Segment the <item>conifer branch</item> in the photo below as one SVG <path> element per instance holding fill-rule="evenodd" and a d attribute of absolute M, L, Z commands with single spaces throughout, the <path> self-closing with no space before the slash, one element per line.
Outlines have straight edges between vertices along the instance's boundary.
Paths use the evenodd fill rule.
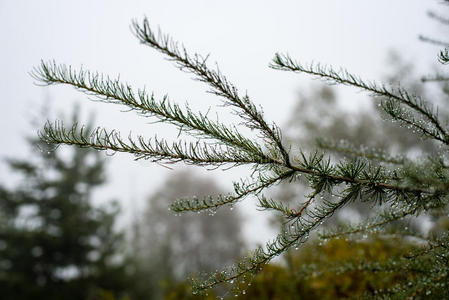
<path fill-rule="evenodd" d="M 438 59 L 441 64 L 445 64 L 444 65 L 449 63 L 449 52 L 447 46 L 445 49 L 441 50 L 439 54 Z"/>
<path fill-rule="evenodd" d="M 444 25 L 449 25 L 449 19 L 446 18 L 442 16 L 431 11 L 430 10 L 427 14 L 429 17 L 439 22 Z"/>
<path fill-rule="evenodd" d="M 300 218 L 303 214 L 311 205 L 316 196 L 320 193 L 320 190 L 315 190 L 313 193 L 308 196 L 308 200 L 303 204 L 301 206 L 298 210 L 294 211 L 290 211 L 292 212 L 288 215 L 286 217 L 295 221 L 300 221 Z M 352 197 L 348 195 L 349 196 L 348 200 L 349 199 Z"/>
<path fill-rule="evenodd" d="M 367 233 L 377 229 L 386 225 L 392 222 L 397 221 L 410 216 L 418 213 L 420 211 L 415 207 L 402 207 L 399 209 L 394 210 L 390 207 L 379 213 L 377 217 L 372 220 L 368 220 L 362 224 L 356 226 L 352 226 L 348 229 L 344 230 L 340 228 L 330 231 L 322 232 L 319 235 L 321 239 L 326 240 L 344 236 L 352 235 L 360 233 Z"/>
<path fill-rule="evenodd" d="M 215 209 L 224 205 L 231 205 L 251 194 L 256 194 L 262 190 L 292 176 L 295 171 L 289 170 L 275 176 L 264 176 L 261 174 L 256 182 L 248 184 L 242 183 L 234 183 L 234 187 L 235 195 L 219 195 L 216 197 L 208 196 L 201 199 L 197 197 L 193 197 L 193 199 L 179 199 L 172 204 L 171 203 L 170 209 L 175 212 L 196 211 Z"/>
<path fill-rule="evenodd" d="M 260 210 L 271 210 L 280 212 L 283 215 L 289 216 L 295 213 L 295 211 L 284 204 L 282 202 L 271 199 L 266 198 L 263 194 L 258 199 L 258 205 Z"/>
<path fill-rule="evenodd" d="M 61 121 L 53 124 L 47 122 L 42 132 L 39 133 L 41 139 L 48 143 L 57 144 L 75 145 L 81 147 L 87 147 L 99 150 L 107 150 L 115 152 L 124 152 L 132 154 L 138 159 L 148 159 L 154 162 L 161 161 L 168 163 L 173 163 L 182 161 L 188 164 L 201 165 L 208 166 L 212 165 L 219 166 L 226 164 L 238 165 L 247 164 L 264 164 L 259 158 L 240 151 L 236 151 L 229 147 L 211 146 L 205 143 L 189 143 L 180 141 L 170 144 L 166 140 L 154 138 L 153 140 L 138 136 L 136 140 L 130 136 L 125 140 L 121 138 L 120 133 L 114 130 L 108 132 L 106 129 L 98 127 L 90 133 L 86 131 L 84 126 L 79 129 L 76 123 L 69 129 L 65 128 Z"/>
<path fill-rule="evenodd" d="M 368 91 L 374 96 L 386 98 L 390 100 L 386 103 L 394 102 L 405 105 L 430 122 L 438 134 L 438 139 L 447 145 L 449 142 L 449 137 L 447 132 L 441 125 L 436 112 L 421 98 L 417 96 L 409 94 L 404 88 L 389 89 L 384 85 L 380 86 L 374 82 L 366 82 L 345 70 L 336 71 L 331 68 L 323 66 L 319 64 L 314 65 L 304 66 L 294 60 L 287 55 L 276 54 L 270 66 L 273 69 L 288 71 L 305 73 L 322 79 L 332 84 L 340 84 L 352 86 Z M 423 128 L 414 124 L 410 124 L 420 130 Z M 393 119 L 396 116 L 392 115 Z"/>
<path fill-rule="evenodd" d="M 387 170 L 381 166 L 372 166 L 359 161 L 342 163 L 336 167 L 330 164 L 330 160 L 324 160 L 324 156 L 316 152 L 307 157 L 302 153 L 302 160 L 297 159 L 298 165 L 292 165 L 291 169 L 309 176 L 309 180 L 312 188 L 321 190 L 325 189 L 330 190 L 331 187 L 342 183 L 374 190 L 378 189 L 383 190 L 388 190 L 394 193 L 408 193 L 417 195 L 424 194 L 432 194 L 432 191 L 425 189 L 406 186 L 402 186 L 388 183 L 392 178 L 387 175 Z M 399 177 L 394 181 L 400 181 Z"/>
<path fill-rule="evenodd" d="M 419 39 L 424 42 L 435 45 L 440 46 L 446 47 L 449 46 L 449 43 L 444 41 L 439 40 L 425 36 L 421 35 L 419 35 Z"/>
<path fill-rule="evenodd" d="M 429 242 L 429 245 L 423 249 L 419 251 L 416 251 L 405 256 L 406 259 L 414 259 L 421 256 L 426 255 L 442 247 L 442 245 L 437 243 Z"/>
<path fill-rule="evenodd" d="M 206 64 L 208 56 L 204 57 L 198 54 L 189 55 L 184 46 L 180 46 L 167 35 L 165 35 L 160 32 L 156 35 L 152 30 L 146 17 L 141 25 L 136 21 L 133 22 L 133 31 L 135 35 L 142 43 L 151 47 L 166 55 L 170 61 L 174 61 L 177 67 L 182 70 L 187 71 L 195 75 L 196 79 L 207 84 L 211 87 L 211 93 L 221 97 L 224 101 L 225 105 L 235 108 L 235 113 L 243 119 L 248 127 L 254 129 L 259 130 L 263 137 L 269 142 L 273 142 L 281 153 L 286 163 L 290 164 L 288 153 L 282 143 L 282 139 L 279 128 L 274 124 L 269 126 L 263 117 L 263 112 L 257 108 L 247 95 L 240 96 L 236 87 L 221 73 L 219 69 L 211 70 Z"/>
<path fill-rule="evenodd" d="M 90 95 L 94 95 L 102 101 L 112 103 L 125 105 L 129 108 L 138 112 L 143 115 L 155 116 L 162 122 L 173 124 L 181 130 L 203 138 L 215 139 L 229 146 L 237 147 L 249 153 L 259 153 L 260 159 L 264 160 L 268 159 L 259 146 L 246 137 L 242 136 L 234 126 L 230 126 L 211 121 L 207 116 L 201 113 L 194 113 L 187 105 L 184 110 L 177 104 L 172 104 L 166 95 L 161 101 L 156 101 L 153 95 L 149 95 L 145 89 L 134 92 L 130 85 L 121 83 L 119 79 L 112 80 L 108 77 L 101 74 L 82 70 L 79 71 L 73 70 L 71 66 L 58 65 L 54 62 L 50 63 L 46 63 L 42 61 L 40 67 L 33 70 L 32 75 L 35 79 L 47 85 L 58 84 L 67 84 L 75 87 Z"/>
<path fill-rule="evenodd" d="M 355 201 L 368 201 L 376 205 L 389 204 L 388 210 L 377 214 L 376 218 L 360 225 L 323 234 L 324 239 L 374 230 L 394 221 L 429 210 L 446 206 L 449 201 L 449 170 L 442 158 L 416 162 L 379 151 L 319 141 L 320 148 L 336 151 L 356 157 L 349 161 L 343 160 L 333 164 L 330 157 L 316 151 L 307 156 L 302 152 L 291 160 L 287 147 L 283 144 L 280 129 L 274 124 L 267 123 L 261 110 L 245 95 L 239 94 L 238 89 L 217 69 L 210 69 L 207 65 L 207 58 L 197 54 L 191 55 L 168 36 L 161 33 L 156 34 L 151 30 L 148 20 L 144 18 L 143 25 L 133 22 L 133 32 L 140 41 L 162 53 L 180 69 L 192 73 L 196 79 L 207 84 L 212 94 L 216 95 L 243 120 L 243 125 L 258 132 L 259 140 L 255 141 L 242 135 L 236 126 L 230 126 L 209 119 L 207 115 L 170 102 L 167 96 L 158 101 L 144 89 L 134 91 L 130 85 L 97 73 L 81 70 L 77 71 L 67 66 L 44 62 L 31 73 L 34 78 L 45 85 L 60 84 L 69 85 L 104 102 L 124 105 L 144 116 L 156 117 L 158 121 L 176 126 L 179 130 L 197 138 L 196 142 L 177 141 L 170 143 L 163 139 L 146 139 L 141 136 L 122 138 L 119 132 L 98 127 L 91 132 L 75 124 L 70 128 L 65 128 L 61 122 L 47 123 L 40 133 L 41 138 L 48 143 L 74 145 L 115 152 L 124 152 L 132 154 L 138 159 L 147 159 L 155 162 L 174 163 L 178 162 L 209 167 L 249 165 L 253 166 L 252 182 L 243 181 L 234 183 L 234 194 L 188 199 L 179 199 L 170 206 L 174 212 L 212 210 L 224 205 L 232 205 L 250 195 L 258 196 L 260 210 L 273 210 L 282 214 L 284 219 L 292 224 L 272 241 L 254 251 L 250 256 L 244 258 L 228 271 L 214 273 L 203 281 L 193 280 L 195 291 L 201 291 L 257 271 L 264 265 L 290 248 L 305 243 L 310 233 L 346 204 Z M 346 71 L 338 71 L 319 65 L 302 66 L 286 55 L 277 54 L 270 66 L 275 69 L 306 73 L 325 80 L 331 84 L 342 84 L 356 87 L 382 98 L 381 106 L 393 119 L 413 128 L 426 137 L 449 144 L 449 134 L 439 120 L 438 111 L 420 97 L 411 94 L 402 88 L 391 88 L 371 82 L 366 82 Z M 297 209 L 293 209 L 276 200 L 266 198 L 262 193 L 266 189 L 284 180 L 293 180 L 302 173 L 308 179 L 311 192 Z M 445 49 L 439 54 L 442 64 L 449 63 L 449 50 Z M 397 169 L 393 170 L 389 164 L 394 164 Z"/>
<path fill-rule="evenodd" d="M 399 121 L 410 128 L 414 128 L 424 136 L 426 137 L 430 137 L 443 143 L 448 143 L 440 134 L 437 130 L 433 128 L 429 128 L 428 123 L 427 123 L 421 119 L 416 119 L 413 114 L 412 114 L 398 103 L 390 100 L 386 100 L 381 102 L 381 106 L 385 112 L 391 116 L 395 120 Z"/>
<path fill-rule="evenodd" d="M 422 77 L 421 80 L 423 82 L 442 82 L 449 81 L 449 77 L 446 75 L 445 75 L 438 74 L 431 77 Z"/>

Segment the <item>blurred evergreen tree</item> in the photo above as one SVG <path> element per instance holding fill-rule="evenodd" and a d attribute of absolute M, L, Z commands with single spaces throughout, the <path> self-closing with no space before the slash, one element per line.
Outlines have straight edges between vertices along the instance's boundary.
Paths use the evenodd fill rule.
<path fill-rule="evenodd" d="M 7 162 L 12 172 L 20 175 L 20 181 L 13 189 L 0 184 L 0 290 L 2 299 L 66 299 L 98 299 L 107 294 L 123 295 L 127 284 L 126 279 L 125 265 L 119 251 L 123 241 L 123 235 L 114 231 L 114 223 L 120 207 L 115 202 L 101 208 L 92 206 L 92 190 L 105 182 L 105 162 L 96 151 L 85 149 L 74 149 L 64 152 L 37 139 L 28 139 L 32 155 L 25 159 L 9 159 Z"/>

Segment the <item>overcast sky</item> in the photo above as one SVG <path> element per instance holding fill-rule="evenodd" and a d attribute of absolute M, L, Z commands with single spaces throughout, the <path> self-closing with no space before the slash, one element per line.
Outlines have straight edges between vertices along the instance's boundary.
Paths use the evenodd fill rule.
<path fill-rule="evenodd" d="M 268 64 L 276 52 L 285 52 L 305 63 L 314 61 L 345 68 L 365 78 L 379 80 L 387 73 L 386 57 L 390 50 L 398 49 L 406 61 L 413 61 L 421 70 L 430 71 L 429 63 L 434 61 L 439 49 L 417 41 L 418 34 L 442 36 L 438 25 L 425 15 L 430 8 L 439 11 L 449 8 L 439 5 L 437 1 L 409 0 L 393 1 L 389 0 L 367 1 L 354 0 L 276 1 L 158 1 L 142 0 L 114 1 L 110 0 L 80 1 L 42 0 L 38 1 L 0 0 L 0 77 L 2 104 L 0 111 L 1 141 L 0 157 L 24 156 L 27 152 L 23 136 L 37 133 L 38 128 L 32 128 L 28 119 L 37 115 L 46 98 L 52 99 L 53 117 L 59 112 L 70 112 L 73 102 L 81 103 L 84 112 L 96 111 L 96 125 L 119 129 L 126 134 L 130 132 L 164 136 L 165 130 L 153 125 L 131 113 L 122 113 L 119 106 L 91 102 L 82 94 L 68 87 L 40 87 L 33 84 L 33 80 L 28 74 L 40 61 L 54 59 L 58 62 L 102 72 L 114 76 L 119 75 L 124 80 L 137 87 L 145 86 L 160 96 L 168 94 L 172 100 L 182 103 L 188 101 L 192 106 L 205 109 L 219 103 L 212 95 L 205 93 L 206 86 L 190 80 L 190 75 L 180 72 L 155 51 L 138 43 L 130 31 L 130 24 L 133 19 L 141 20 L 146 15 L 154 28 L 159 27 L 192 51 L 210 55 L 209 61 L 218 63 L 223 73 L 243 91 L 247 91 L 255 103 L 263 107 L 268 120 L 283 124 L 295 102 L 298 91 L 308 88 L 312 81 L 305 76 L 268 69 Z M 144 198 L 154 190 L 172 171 L 150 162 L 133 162 L 130 155 L 116 155 L 110 159 L 110 185 L 103 190 L 102 197 L 120 199 L 127 214 L 143 207 Z M 223 186 L 230 187 L 229 179 L 237 173 L 212 173 Z M 0 181 L 9 183 L 10 177 L 3 164 L 0 168 Z M 248 230 L 250 235 L 257 226 L 255 222 Z"/>

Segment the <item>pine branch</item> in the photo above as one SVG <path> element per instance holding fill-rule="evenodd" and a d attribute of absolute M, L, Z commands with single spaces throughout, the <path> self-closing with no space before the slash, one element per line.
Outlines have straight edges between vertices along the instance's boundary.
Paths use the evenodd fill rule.
<path fill-rule="evenodd" d="M 437 74 L 432 77 L 422 77 L 421 80 L 423 82 L 442 82 L 449 81 L 449 77 L 446 75 Z"/>
<path fill-rule="evenodd" d="M 378 213 L 376 217 L 372 220 L 368 220 L 362 224 L 355 226 L 351 226 L 347 229 L 339 228 L 331 231 L 321 232 L 319 235 L 321 239 L 326 240 L 332 239 L 340 237 L 352 235 L 360 233 L 367 233 L 377 229 L 391 223 L 419 213 L 419 210 L 415 207 L 407 207 L 409 208 L 404 207 L 400 209 L 393 210 L 391 207 L 386 209 L 383 211 Z"/>
<path fill-rule="evenodd" d="M 449 63 L 449 52 L 447 46 L 445 49 L 441 50 L 439 54 L 438 59 L 441 64 L 445 64 L 444 65 Z"/>
<path fill-rule="evenodd" d="M 167 56 L 169 60 L 174 61 L 177 67 L 182 70 L 187 71 L 195 75 L 196 79 L 207 84 L 211 87 L 211 93 L 221 97 L 224 101 L 224 105 L 235 108 L 235 113 L 243 119 L 248 127 L 254 129 L 259 130 L 266 140 L 274 143 L 283 156 L 285 162 L 289 165 L 289 158 L 288 153 L 282 143 L 282 139 L 279 128 L 274 124 L 269 126 L 263 118 L 263 112 L 256 107 L 247 95 L 240 96 L 236 87 L 221 73 L 219 69 L 215 70 L 209 69 L 206 63 L 208 56 L 204 57 L 198 54 L 189 55 L 187 51 L 183 46 L 179 47 L 168 35 L 164 35 L 160 31 L 157 36 L 151 29 L 148 20 L 144 19 L 142 26 L 136 21 L 133 22 L 133 30 L 135 35 L 142 43 L 155 49 Z"/>
<path fill-rule="evenodd" d="M 139 135 L 136 140 L 129 135 L 126 141 L 120 137 L 120 133 L 114 130 L 108 132 L 106 129 L 98 127 L 91 133 L 85 131 L 85 126 L 78 129 L 78 125 L 74 124 L 70 129 L 65 128 L 62 122 L 56 122 L 53 124 L 47 122 L 42 132 L 39 133 L 41 139 L 47 143 L 73 145 L 81 147 L 87 147 L 99 150 L 107 150 L 115 152 L 124 152 L 132 154 L 138 159 L 148 159 L 154 162 L 161 161 L 168 163 L 173 163 L 182 161 L 188 164 L 208 166 L 220 166 L 226 164 L 238 165 L 247 164 L 264 164 L 257 156 L 252 156 L 245 152 L 239 151 L 229 147 L 211 146 L 205 143 L 189 143 L 180 141 L 170 144 L 162 139 L 146 139 Z"/>
<path fill-rule="evenodd" d="M 285 216 L 289 216 L 295 214 L 295 211 L 287 206 L 281 202 L 271 199 L 266 198 L 263 194 L 258 199 L 258 203 L 259 209 L 263 211 L 266 210 L 271 210 L 279 212 L 283 215 Z"/>
<path fill-rule="evenodd" d="M 262 190 L 290 177 L 294 174 L 294 171 L 288 170 L 276 176 L 264 176 L 261 174 L 256 182 L 250 184 L 238 183 L 234 183 L 235 195 L 220 195 L 216 197 L 208 196 L 201 199 L 197 197 L 190 199 L 180 199 L 170 205 L 170 209 L 175 212 L 194 211 L 208 210 L 215 209 L 221 206 L 233 204 L 252 194 L 256 194 Z"/>
<path fill-rule="evenodd" d="M 179 126 L 182 130 L 193 131 L 216 139 L 230 147 L 235 146 L 253 156 L 257 156 L 262 163 L 270 162 L 277 165 L 284 166 L 292 170 L 310 175 L 319 183 L 328 180 L 338 183 L 344 182 L 349 183 L 356 183 L 364 185 L 373 184 L 369 179 L 359 179 L 331 174 L 332 168 L 325 170 L 301 162 L 299 166 L 291 166 L 290 159 L 278 160 L 264 154 L 259 146 L 241 136 L 235 128 L 228 129 L 225 125 L 209 121 L 204 115 L 192 113 L 188 108 L 184 113 L 178 106 L 170 104 L 167 99 L 157 103 L 153 97 L 148 96 L 144 90 L 140 90 L 137 98 L 129 85 L 122 84 L 117 80 L 113 80 L 95 73 L 81 71 L 76 73 L 69 67 L 42 63 L 40 68 L 34 70 L 33 74 L 37 79 L 46 84 L 63 83 L 72 85 L 88 93 L 93 93 L 105 101 L 124 104 L 142 113 L 148 112 L 160 118 L 161 121 L 168 122 Z M 167 37 L 156 38 L 148 26 L 146 19 L 142 29 L 135 24 L 136 33 L 142 41 L 151 45 L 167 55 L 181 66 L 188 69 L 199 77 L 199 79 L 208 83 L 215 89 L 215 93 L 228 99 L 226 103 L 235 107 L 239 107 L 248 120 L 252 120 L 254 125 L 266 133 L 266 138 L 272 137 L 267 143 L 278 144 L 277 139 L 278 135 L 270 132 L 263 119 L 261 113 L 257 111 L 252 103 L 243 101 L 238 95 L 235 87 L 226 80 L 219 72 L 209 70 L 196 54 L 193 60 L 184 49 L 182 53 L 174 46 L 170 47 L 173 42 Z M 410 188 L 394 186 L 384 183 L 375 183 L 379 188 L 383 188 L 407 192 Z M 405 101 L 411 99 L 406 92 L 402 94 L 407 96 Z M 424 192 L 417 190 L 413 192 Z"/>
<path fill-rule="evenodd" d="M 400 194 L 403 193 L 411 195 L 430 194 L 434 193 L 430 190 L 413 187 L 396 185 L 386 182 L 392 179 L 387 173 L 386 169 L 381 166 L 372 166 L 367 164 L 362 168 L 356 168 L 356 170 L 350 170 L 355 167 L 354 162 L 341 162 L 337 167 L 330 165 L 329 159 L 324 161 L 324 157 L 316 152 L 307 157 L 302 153 L 302 160 L 296 159 L 299 164 L 291 166 L 291 169 L 309 176 L 309 180 L 312 188 L 322 190 L 342 183 L 362 187 L 371 190 L 381 189 L 382 190 Z M 395 181 L 399 182 L 402 178 L 396 178 Z"/>
<path fill-rule="evenodd" d="M 449 137 L 447 132 L 441 125 L 436 112 L 422 98 L 410 94 L 403 88 L 390 89 L 383 85 L 380 86 L 374 82 L 365 82 L 360 78 L 344 70 L 336 71 L 331 68 L 321 66 L 320 64 L 307 66 L 303 66 L 299 63 L 295 61 L 287 55 L 276 54 L 270 66 L 273 69 L 296 72 L 300 72 L 312 75 L 322 79 L 330 83 L 347 85 L 356 87 L 369 92 L 374 96 L 386 98 L 396 103 L 405 105 L 417 113 L 430 123 L 435 129 L 438 134 L 437 137 L 430 135 L 446 144 L 449 144 Z M 409 124 L 421 131 L 423 126 Z M 393 119 L 396 117 L 392 115 Z"/>
<path fill-rule="evenodd" d="M 430 10 L 427 14 L 429 17 L 435 20 L 444 25 L 449 25 L 449 19 L 446 18 L 431 11 Z"/>
<path fill-rule="evenodd" d="M 440 46 L 446 47 L 449 46 L 449 43 L 444 41 L 441 41 L 436 39 L 421 35 L 419 35 L 419 39 L 424 42 L 435 45 Z"/>
<path fill-rule="evenodd" d="M 101 74 L 82 70 L 78 71 L 73 70 L 71 66 L 58 65 L 54 62 L 50 63 L 46 63 L 42 61 L 40 67 L 33 70 L 32 75 L 35 79 L 47 85 L 58 84 L 67 84 L 75 87 L 90 95 L 98 97 L 101 101 L 124 105 L 131 109 L 136 111 L 143 115 L 155 116 L 162 122 L 173 124 L 183 131 L 202 138 L 214 139 L 218 140 L 228 146 L 237 147 L 249 153 L 258 153 L 259 157 L 262 161 L 269 159 L 258 145 L 242 135 L 235 127 L 222 124 L 218 122 L 213 122 L 205 115 L 201 113 L 194 113 L 188 106 L 183 110 L 178 104 L 172 104 L 166 96 L 161 101 L 156 101 L 153 95 L 148 95 L 145 89 L 134 92 L 130 85 L 121 83 L 119 79 L 112 80 L 108 77 Z"/>
<path fill-rule="evenodd" d="M 381 101 L 381 106 L 384 111 L 391 116 L 393 120 L 399 121 L 405 125 L 409 128 L 413 128 L 419 132 L 425 137 L 430 137 L 443 143 L 447 143 L 447 141 L 441 137 L 440 133 L 435 129 L 430 127 L 428 123 L 422 119 L 416 119 L 414 115 L 399 104 L 397 102 L 389 100 Z"/>
<path fill-rule="evenodd" d="M 429 242 L 429 245 L 423 249 L 419 251 L 416 251 L 405 256 L 405 258 L 410 260 L 422 256 L 427 255 L 435 251 L 435 250 L 439 250 L 442 246 L 441 244 L 433 243 L 434 242 Z"/>
<path fill-rule="evenodd" d="M 353 160 L 333 163 L 330 157 L 316 151 L 307 156 L 302 152 L 292 160 L 282 140 L 280 129 L 274 124 L 267 123 L 261 110 L 245 95 L 241 95 L 236 88 L 218 69 L 212 69 L 207 66 L 207 58 L 197 54 L 191 55 L 168 36 L 161 33 L 154 34 L 145 18 L 142 24 L 133 23 L 133 32 L 140 41 L 162 53 L 180 69 L 192 73 L 196 79 L 207 84 L 212 94 L 216 95 L 243 120 L 243 125 L 258 132 L 259 141 L 254 141 L 242 135 L 237 127 L 210 120 L 207 115 L 173 103 L 166 96 L 158 101 L 144 89 L 134 91 L 130 85 L 97 73 L 81 70 L 77 71 L 67 66 L 44 62 L 31 73 L 34 78 L 45 85 L 60 84 L 69 85 L 104 102 L 120 104 L 145 116 L 155 117 L 158 121 L 170 124 L 196 138 L 197 142 L 187 142 L 180 140 L 170 143 L 163 139 L 146 139 L 141 136 L 122 138 L 117 130 L 108 131 L 100 127 L 90 131 L 75 124 L 70 128 L 65 128 L 61 122 L 47 123 L 40 135 L 43 140 L 49 143 L 74 145 L 107 151 L 129 153 L 140 159 L 169 163 L 183 162 L 189 164 L 210 167 L 249 165 L 253 167 L 253 182 L 242 181 L 234 184 L 234 194 L 188 199 L 179 199 L 170 206 L 174 212 L 209 210 L 213 212 L 222 205 L 232 205 L 250 195 L 258 196 L 259 209 L 280 212 L 285 220 L 291 224 L 272 241 L 254 251 L 250 256 L 244 258 L 228 271 L 214 273 L 203 281 L 193 280 L 195 291 L 201 291 L 258 271 L 264 265 L 290 248 L 299 246 L 306 242 L 310 233 L 346 204 L 355 201 L 368 201 L 375 205 L 389 204 L 389 210 L 379 213 L 377 217 L 362 224 L 324 234 L 324 239 L 371 231 L 397 220 L 433 209 L 441 209 L 449 204 L 449 170 L 442 158 L 416 162 L 400 157 L 395 157 L 381 151 L 323 142 L 319 144 L 322 148 L 356 156 Z M 393 119 L 411 127 L 422 135 L 449 145 L 449 134 L 438 118 L 438 111 L 420 97 L 411 94 L 402 88 L 391 88 L 371 82 L 366 82 L 344 70 L 338 71 L 318 65 L 302 66 L 286 55 L 277 54 L 270 66 L 275 69 L 306 73 L 334 84 L 354 86 L 382 98 L 381 106 Z M 297 208 L 293 209 L 274 199 L 268 199 L 261 193 L 266 189 L 285 180 L 292 181 L 301 174 L 305 175 L 312 191 Z M 440 62 L 449 63 L 448 49 L 440 52 Z M 431 252 L 447 246 L 438 246 L 417 257 L 421 259 Z M 394 164 L 397 169 L 393 170 L 388 164 Z M 434 282 L 444 277 L 435 277 Z"/>
<path fill-rule="evenodd" d="M 304 203 L 303 203 L 299 209 L 295 210 L 291 210 L 289 214 L 286 215 L 286 217 L 289 221 L 292 220 L 295 222 L 300 223 L 301 221 L 301 217 L 305 211 L 306 212 L 308 210 L 316 196 L 320 193 L 320 190 L 316 189 L 313 193 L 308 196 L 308 200 Z"/>

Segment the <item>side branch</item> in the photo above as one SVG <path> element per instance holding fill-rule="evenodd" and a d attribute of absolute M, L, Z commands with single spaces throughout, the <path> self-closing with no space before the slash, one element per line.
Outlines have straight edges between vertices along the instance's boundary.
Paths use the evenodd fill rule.
<path fill-rule="evenodd" d="M 351 235 L 359 233 L 365 233 L 375 229 L 386 225 L 392 222 L 400 220 L 414 214 L 418 211 L 416 207 L 412 207 L 408 208 L 405 208 L 396 212 L 391 212 L 390 209 L 386 210 L 383 214 L 382 219 L 374 221 L 368 222 L 364 224 L 342 231 L 338 231 L 323 233 L 319 234 L 321 239 L 331 239 L 344 236 Z"/>
<path fill-rule="evenodd" d="M 270 67 L 274 69 L 304 73 L 319 77 L 332 83 L 335 83 L 352 86 L 371 92 L 374 96 L 383 97 L 397 101 L 407 106 L 427 119 L 435 128 L 441 136 L 439 140 L 447 144 L 449 143 L 449 136 L 445 129 L 441 125 L 437 115 L 428 105 L 425 101 L 417 96 L 410 95 L 407 91 L 401 88 L 397 88 L 396 90 L 391 90 L 384 86 L 379 86 L 373 82 L 366 83 L 360 78 L 348 72 L 343 70 L 339 72 L 333 70 L 319 65 L 306 67 L 295 61 L 287 55 L 276 54 Z"/>
<path fill-rule="evenodd" d="M 294 165 L 290 168 L 296 171 L 302 173 L 315 176 L 324 176 L 331 180 L 335 183 L 343 183 L 354 184 L 364 186 L 377 186 L 377 187 L 393 191 L 400 192 L 419 194 L 431 194 L 431 191 L 417 188 L 412 188 L 404 186 L 404 187 L 383 182 L 373 182 L 373 180 L 344 176 L 333 174 L 324 174 L 318 170 Z"/>
<path fill-rule="evenodd" d="M 178 142 L 169 144 L 164 140 L 159 140 L 155 138 L 153 142 L 140 136 L 135 140 L 130 135 L 126 141 L 121 138 L 119 133 L 114 130 L 109 132 L 102 128 L 97 128 L 91 133 L 86 132 L 83 126 L 79 130 L 77 124 L 73 125 L 71 129 L 66 129 L 61 122 L 56 122 L 55 124 L 47 123 L 42 132 L 39 133 L 41 139 L 49 143 L 59 144 L 74 145 L 81 147 L 87 147 L 99 150 L 109 150 L 115 152 L 124 152 L 132 154 L 138 159 L 148 159 L 154 162 L 161 161 L 168 163 L 174 163 L 182 161 L 188 164 L 208 166 L 220 166 L 226 164 L 238 165 L 247 164 L 263 164 L 268 162 L 261 161 L 256 157 L 249 155 L 244 152 L 240 152 L 228 147 L 212 147 L 204 143 L 199 142 L 195 143 Z"/>
<path fill-rule="evenodd" d="M 192 199 L 180 199 L 173 203 L 170 207 L 171 210 L 175 212 L 194 211 L 198 211 L 211 209 L 215 209 L 221 206 L 226 205 L 231 205 L 247 196 L 252 194 L 256 194 L 262 190 L 271 186 L 275 184 L 284 179 L 291 177 L 295 172 L 290 170 L 277 176 L 268 178 L 262 178 L 259 182 L 246 186 L 242 186 L 239 184 L 234 184 L 235 188 L 235 195 L 225 195 L 227 196 L 219 195 L 215 199 L 210 196 L 200 199 L 196 197 Z"/>

